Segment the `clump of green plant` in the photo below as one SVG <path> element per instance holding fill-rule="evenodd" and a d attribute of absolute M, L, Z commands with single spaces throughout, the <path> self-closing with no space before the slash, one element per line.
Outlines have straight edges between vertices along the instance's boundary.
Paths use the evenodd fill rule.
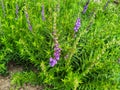
<path fill-rule="evenodd" d="M 27 68 L 31 68 L 30 63 L 37 69 L 37 72 L 31 71 L 33 72 L 29 74 L 23 73 L 18 73 L 12 76 L 12 84 L 18 84 L 18 86 L 23 85 L 23 83 L 31 83 L 35 81 L 36 84 L 44 84 L 45 89 L 70 90 L 70 89 L 75 90 L 90 90 L 99 89 L 97 90 L 106 89 L 111 89 L 115 90 L 120 88 L 119 70 L 120 68 L 118 61 L 120 57 L 120 33 L 119 29 L 120 17 L 119 13 L 120 6 L 115 5 L 112 1 L 108 2 L 104 1 L 98 2 L 84 0 L 84 1 L 77 0 L 71 1 L 72 0 L 54 1 L 56 0 L 51 1 L 45 0 L 40 2 L 36 0 L 32 2 L 31 0 L 23 1 L 14 1 L 8 2 L 10 1 L 2 2 L 5 8 L 0 7 L 1 15 L 0 36 L 0 74 L 6 72 L 5 65 L 13 59 L 16 63 L 18 62 Z M 6 13 L 3 19 L 2 16 Z"/>
<path fill-rule="evenodd" d="M 39 80 L 40 79 L 36 76 L 38 75 L 31 71 L 28 72 L 20 72 L 13 74 L 11 82 L 11 86 L 13 86 L 11 88 L 15 87 L 19 89 L 22 85 L 23 87 L 23 84 L 28 83 L 33 84 L 31 85 L 35 85 L 39 83 L 38 79 Z"/>

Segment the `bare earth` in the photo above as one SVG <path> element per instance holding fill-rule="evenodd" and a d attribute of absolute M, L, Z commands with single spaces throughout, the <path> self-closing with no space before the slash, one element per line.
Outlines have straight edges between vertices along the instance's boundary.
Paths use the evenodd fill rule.
<path fill-rule="evenodd" d="M 22 67 L 18 66 L 16 66 L 10 65 L 9 68 L 10 75 L 6 77 L 0 76 L 0 90 L 16 90 L 15 88 L 11 88 L 10 83 L 10 79 L 12 74 L 16 72 L 22 71 Z M 43 90 L 41 86 L 32 86 L 28 84 L 25 85 L 19 89 L 16 89 L 19 90 Z"/>

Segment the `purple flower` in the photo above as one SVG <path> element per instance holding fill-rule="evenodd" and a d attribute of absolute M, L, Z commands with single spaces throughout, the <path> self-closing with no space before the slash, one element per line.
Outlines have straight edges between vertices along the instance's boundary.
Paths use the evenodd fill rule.
<path fill-rule="evenodd" d="M 53 29 L 53 33 L 54 47 L 54 57 L 52 58 L 51 56 L 50 61 L 50 66 L 52 66 L 53 67 L 56 63 L 57 65 L 57 61 L 60 59 L 60 55 L 61 49 L 59 48 L 58 37 L 56 27 L 56 19 L 57 15 L 58 14 L 54 13 L 54 20 Z"/>
<path fill-rule="evenodd" d="M 18 4 L 16 4 L 16 18 L 18 18 L 18 12 L 19 8 Z"/>
<path fill-rule="evenodd" d="M 57 64 L 57 61 L 53 58 L 51 56 L 50 61 L 50 66 L 54 67 L 55 64 Z"/>
<path fill-rule="evenodd" d="M 74 30 L 76 32 L 78 32 L 79 27 L 80 29 L 81 23 L 80 18 L 78 18 L 75 25 Z"/>
<path fill-rule="evenodd" d="M 57 62 L 60 58 L 60 53 L 61 49 L 60 49 L 58 44 L 55 44 L 54 51 L 54 58 L 51 57 L 50 60 L 50 66 L 52 66 L 53 67 L 56 63 L 57 65 Z"/>
<path fill-rule="evenodd" d="M 85 6 L 84 5 L 83 13 L 83 15 L 86 11 L 88 7 L 88 5 L 90 1 L 91 0 L 88 0 Z"/>
<path fill-rule="evenodd" d="M 42 13 L 41 11 L 42 17 L 43 22 L 45 20 L 44 9 L 44 5 L 42 5 Z"/>
<path fill-rule="evenodd" d="M 60 48 L 57 49 L 59 50 L 55 50 L 54 53 L 54 58 L 58 61 L 60 58 Z"/>
<path fill-rule="evenodd" d="M 28 25 L 30 31 L 32 31 L 32 27 L 30 23 L 29 16 L 27 11 L 25 7 L 25 13 Z"/>
<path fill-rule="evenodd" d="M 54 42 L 55 42 L 54 51 L 54 57 L 52 58 L 51 56 L 50 61 L 50 66 L 52 66 L 53 67 L 56 63 L 57 65 L 57 61 L 60 59 L 60 55 L 61 49 L 60 50 L 59 45 L 57 39 L 55 39 Z"/>
<path fill-rule="evenodd" d="M 59 44 L 55 44 L 54 52 L 54 56 L 56 60 L 59 60 L 60 56 L 60 53 L 61 49 L 59 48 Z"/>

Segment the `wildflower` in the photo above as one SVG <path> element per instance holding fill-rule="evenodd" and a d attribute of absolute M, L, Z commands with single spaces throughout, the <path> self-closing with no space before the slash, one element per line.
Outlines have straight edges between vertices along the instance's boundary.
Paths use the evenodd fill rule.
<path fill-rule="evenodd" d="M 57 61 L 53 58 L 51 56 L 50 61 L 50 66 L 55 67 L 53 66 L 57 64 Z"/>
<path fill-rule="evenodd" d="M 54 51 L 54 58 L 51 57 L 50 60 L 50 66 L 52 66 L 53 67 L 56 63 L 57 65 L 57 62 L 60 58 L 60 53 L 61 49 L 60 49 L 58 44 L 55 44 Z"/>
<path fill-rule="evenodd" d="M 18 4 L 16 4 L 16 18 L 18 18 L 18 12 L 19 8 Z"/>
<path fill-rule="evenodd" d="M 30 23 L 29 17 L 26 7 L 25 9 L 25 13 L 28 25 L 30 31 L 32 31 L 32 27 Z"/>
<path fill-rule="evenodd" d="M 75 25 L 74 30 L 76 32 L 78 32 L 79 27 L 80 29 L 81 23 L 80 18 L 78 18 Z"/>
<path fill-rule="evenodd" d="M 50 61 L 50 66 L 52 66 L 53 67 L 56 63 L 57 65 L 57 61 L 60 59 L 60 55 L 61 49 L 60 50 L 59 45 L 57 39 L 55 39 L 56 41 L 55 40 L 54 53 L 54 57 L 52 58 L 51 56 Z"/>
<path fill-rule="evenodd" d="M 44 9 L 44 5 L 42 5 L 42 13 L 41 11 L 42 17 L 43 22 L 45 20 Z"/>
<path fill-rule="evenodd" d="M 88 0 L 85 6 L 84 5 L 83 14 L 87 11 L 88 5 L 90 1 L 91 0 Z"/>
<path fill-rule="evenodd" d="M 53 30 L 54 44 L 54 57 L 52 58 L 51 56 L 50 60 L 50 64 L 49 62 L 50 66 L 54 67 L 55 64 L 57 64 L 57 62 L 60 58 L 60 54 L 61 50 L 59 47 L 58 38 L 56 26 L 56 19 L 57 15 L 58 14 L 54 13 L 54 19 Z"/>
<path fill-rule="evenodd" d="M 55 44 L 54 53 L 54 57 L 56 60 L 57 62 L 60 58 L 60 53 L 61 49 L 60 49 L 58 44 Z"/>

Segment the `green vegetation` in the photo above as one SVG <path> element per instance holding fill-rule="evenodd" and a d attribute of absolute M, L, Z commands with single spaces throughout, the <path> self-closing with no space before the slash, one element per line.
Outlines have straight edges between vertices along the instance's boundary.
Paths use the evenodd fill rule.
<path fill-rule="evenodd" d="M 107 0 L 100 0 L 100 2 L 93 0 L 90 1 L 87 8 L 85 13 L 82 13 L 83 9 L 86 4 L 87 0 L 1 0 L 0 3 L 0 74 L 4 75 L 8 73 L 7 68 L 7 64 L 12 61 L 16 62 L 16 63 L 21 65 L 25 68 L 23 72 L 16 73 L 12 76 L 11 83 L 12 85 L 16 85 L 19 87 L 25 83 L 30 83 L 36 85 L 42 85 L 45 90 L 119 90 L 120 88 L 120 37 L 120 5 L 118 1 L 118 4 L 112 2 L 115 0 L 110 0 L 107 5 Z M 60 58 L 55 66 L 51 67 L 49 63 L 50 61 L 50 57 L 54 57 L 54 48 L 55 42 L 54 38 L 58 38 L 57 40 L 59 44 L 59 49 L 61 47 Z M 79 17 L 81 21 L 81 25 L 77 33 L 74 30 L 74 28 L 76 21 Z M 53 34 L 55 30 L 55 35 Z"/>

